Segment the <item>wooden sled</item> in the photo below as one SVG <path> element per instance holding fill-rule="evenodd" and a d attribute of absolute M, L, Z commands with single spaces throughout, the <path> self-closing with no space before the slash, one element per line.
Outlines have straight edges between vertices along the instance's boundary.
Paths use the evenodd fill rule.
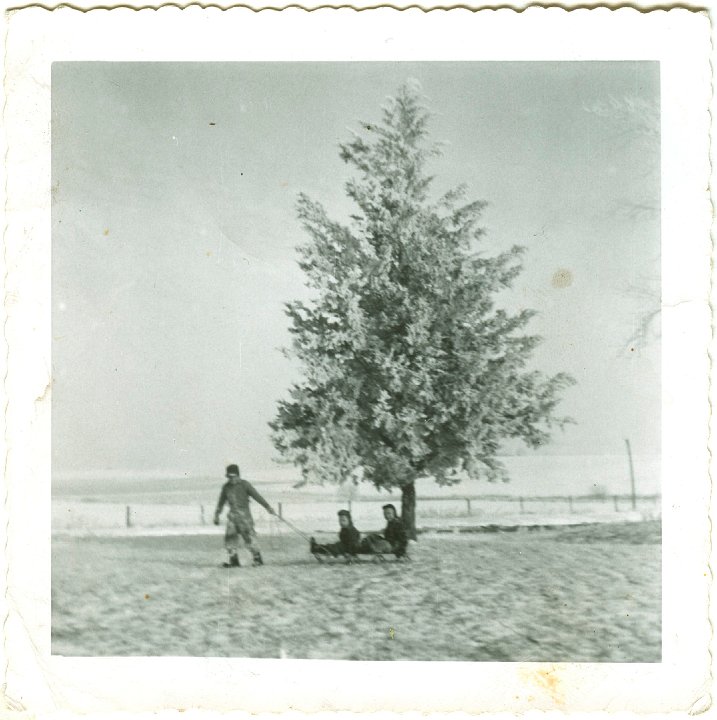
<path fill-rule="evenodd" d="M 399 558 L 392 553 L 386 552 L 369 553 L 360 553 L 356 555 L 340 555 L 334 556 L 326 552 L 311 553 L 320 564 L 335 564 L 339 563 L 346 564 L 352 564 L 369 563 L 380 564 L 394 562 L 410 562 L 410 557 L 406 554 Z"/>

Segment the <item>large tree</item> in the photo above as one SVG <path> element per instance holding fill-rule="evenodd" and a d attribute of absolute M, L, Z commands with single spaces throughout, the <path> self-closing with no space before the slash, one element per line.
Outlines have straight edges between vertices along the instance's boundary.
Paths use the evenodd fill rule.
<path fill-rule="evenodd" d="M 272 427 L 274 444 L 283 456 L 300 468 L 306 482 L 369 482 L 382 489 L 401 488 L 403 519 L 410 536 L 415 538 L 415 480 L 429 476 L 442 485 L 455 483 L 466 476 L 494 479 L 505 477 L 498 455 L 504 439 L 519 438 L 532 448 L 548 442 L 550 428 L 567 420 L 554 414 L 560 390 L 572 381 L 564 374 L 548 377 L 526 368 L 539 337 L 524 332 L 533 312 L 526 309 L 514 315 L 496 307 L 496 295 L 510 286 L 521 270 L 522 248 L 516 247 L 492 257 L 481 252 L 482 230 L 478 224 L 485 202 L 466 202 L 464 187 L 432 200 L 426 164 L 439 150 L 427 137 L 428 114 L 415 87 L 406 84 L 384 108 L 380 124 L 362 126 L 362 132 L 340 147 L 341 158 L 355 170 L 355 177 L 346 183 L 346 192 L 356 209 L 345 224 L 329 218 L 321 205 L 301 194 L 297 213 L 310 239 L 298 252 L 312 299 L 286 305 L 294 345 L 286 352 L 300 364 L 302 379 L 289 389 L 289 399 L 281 401 Z"/>

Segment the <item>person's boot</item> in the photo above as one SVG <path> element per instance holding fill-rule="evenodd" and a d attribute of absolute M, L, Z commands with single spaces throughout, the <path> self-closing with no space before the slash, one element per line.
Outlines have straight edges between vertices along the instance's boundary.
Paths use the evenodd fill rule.
<path fill-rule="evenodd" d="M 233 553 L 235 554 L 230 555 L 229 562 L 223 563 L 223 567 L 226 568 L 240 567 L 240 561 L 239 563 L 238 553 Z"/>

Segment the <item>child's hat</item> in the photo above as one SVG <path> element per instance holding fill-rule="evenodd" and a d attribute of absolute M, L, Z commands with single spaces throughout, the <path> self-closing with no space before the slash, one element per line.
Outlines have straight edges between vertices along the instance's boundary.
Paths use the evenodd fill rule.
<path fill-rule="evenodd" d="M 234 476 L 238 477 L 240 474 L 239 469 L 237 464 L 229 464 L 226 469 L 226 475 L 229 476 Z"/>

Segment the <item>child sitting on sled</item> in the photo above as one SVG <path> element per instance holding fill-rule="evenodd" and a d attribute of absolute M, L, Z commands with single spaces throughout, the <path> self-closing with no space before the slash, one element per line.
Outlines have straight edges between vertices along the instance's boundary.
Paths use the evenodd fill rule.
<path fill-rule="evenodd" d="M 371 554 L 391 552 L 398 558 L 405 557 L 408 540 L 405 529 L 401 520 L 397 515 L 395 506 L 392 504 L 383 505 L 383 513 L 387 523 L 386 527 L 382 534 L 372 534 L 366 537 L 361 543 L 360 553 Z"/>
<path fill-rule="evenodd" d="M 330 555 L 336 557 L 340 555 L 349 556 L 355 556 L 359 551 L 361 539 L 359 531 L 353 524 L 350 512 L 346 510 L 342 510 L 337 513 L 340 527 L 339 538 L 339 542 L 331 544 L 318 544 L 313 537 L 310 540 L 310 552 L 315 555 L 320 554 Z"/>

